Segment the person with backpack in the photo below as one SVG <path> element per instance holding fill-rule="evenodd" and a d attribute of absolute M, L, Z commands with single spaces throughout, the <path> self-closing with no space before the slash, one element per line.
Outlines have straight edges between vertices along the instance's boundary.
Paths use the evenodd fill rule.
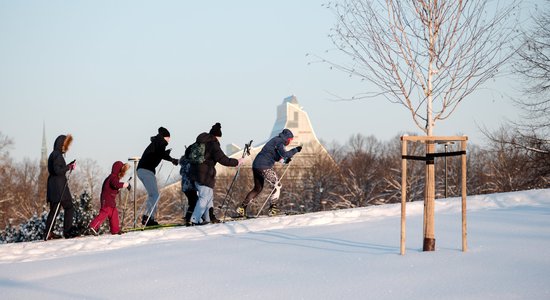
<path fill-rule="evenodd" d="M 150 138 L 151 142 L 144 151 L 138 164 L 137 169 L 137 175 L 145 187 L 148 195 L 146 202 L 146 212 L 142 216 L 142 225 L 149 226 L 154 226 L 159 224 L 155 220 L 158 205 L 156 205 L 159 197 L 159 194 L 156 177 L 156 167 L 160 164 L 161 160 L 166 160 L 172 162 L 176 167 L 178 164 L 178 159 L 172 158 L 170 155 L 171 150 L 166 148 L 170 140 L 170 133 L 165 127 L 159 127 L 157 135 Z"/>
<path fill-rule="evenodd" d="M 252 168 L 254 183 L 254 187 L 248 194 L 237 210 L 237 213 L 243 217 L 247 216 L 246 206 L 263 190 L 266 179 L 274 191 L 270 198 L 269 215 L 275 215 L 279 213 L 277 203 L 282 186 L 274 169 L 275 162 L 280 161 L 288 165 L 294 155 L 302 150 L 302 146 L 298 146 L 287 152 L 284 147 L 290 144 L 294 137 L 293 133 L 288 129 L 284 129 L 279 135 L 268 141 L 254 160 Z"/>
<path fill-rule="evenodd" d="M 222 136 L 221 127 L 221 123 L 215 123 L 212 127 L 209 133 L 204 132 L 198 136 L 195 143 L 190 146 L 189 154 L 188 158 L 191 164 L 190 173 L 190 177 L 194 184 L 198 194 L 197 202 L 191 216 L 191 225 L 203 225 L 211 222 L 210 213 L 211 208 L 213 212 L 213 205 L 214 191 L 216 179 L 216 172 L 215 167 L 217 163 L 229 167 L 238 167 L 244 160 L 244 158 L 236 159 L 227 157 L 221 149 L 219 140 Z"/>
<path fill-rule="evenodd" d="M 190 160 L 191 152 L 194 148 L 190 146 L 186 148 L 185 154 L 180 159 L 179 164 L 180 166 L 181 184 L 182 191 L 185 195 L 188 201 L 188 205 L 187 210 L 184 217 L 186 226 L 191 226 L 191 217 L 196 205 L 198 198 L 198 194 L 195 185 L 194 181 L 191 180 L 190 176 L 191 164 Z"/>
<path fill-rule="evenodd" d="M 52 232 L 61 206 L 64 210 L 63 238 L 72 238 L 79 235 L 79 230 L 73 224 L 74 210 L 72 194 L 69 189 L 68 182 L 66 175 L 68 171 L 72 171 L 77 167 L 74 161 L 67 165 L 64 156 L 68 152 L 73 140 L 72 134 L 62 135 L 57 137 L 54 143 L 54 147 L 52 152 L 49 156 L 47 166 L 49 175 L 47 181 L 47 201 L 51 207 L 47 217 L 44 238 L 45 241 L 54 238 L 61 238 Z"/>
<path fill-rule="evenodd" d="M 120 189 L 129 187 L 130 186 L 128 182 L 124 183 L 120 181 L 125 175 L 130 166 L 129 164 L 125 164 L 121 161 L 117 161 L 113 164 L 111 174 L 103 181 L 100 200 L 101 208 L 98 216 L 95 217 L 91 222 L 89 226 L 90 231 L 95 235 L 98 235 L 99 227 L 108 217 L 110 225 L 110 230 L 111 234 L 121 234 L 120 228 L 118 212 L 116 204 L 116 198 Z"/>

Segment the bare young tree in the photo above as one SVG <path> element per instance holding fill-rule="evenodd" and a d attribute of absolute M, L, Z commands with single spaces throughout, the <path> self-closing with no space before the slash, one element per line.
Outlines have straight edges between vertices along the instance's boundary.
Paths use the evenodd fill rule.
<path fill-rule="evenodd" d="M 435 123 L 451 116 L 461 102 L 487 80 L 496 76 L 499 69 L 514 53 L 515 39 L 518 35 L 515 28 L 519 1 L 511 0 L 501 7 L 501 1 L 481 0 L 432 1 L 424 0 L 412 1 L 390 0 L 344 0 L 338 3 L 328 5 L 337 18 L 337 23 L 330 36 L 335 47 L 351 61 L 347 63 L 327 61 L 332 67 L 372 83 L 379 90 L 359 95 L 359 98 L 381 95 L 390 101 L 404 106 L 408 109 L 415 124 L 428 136 L 433 136 Z M 435 171 L 433 163 L 426 162 L 424 250 L 435 250 L 434 223 Z M 427 142 L 426 153 L 433 153 L 435 144 Z"/>

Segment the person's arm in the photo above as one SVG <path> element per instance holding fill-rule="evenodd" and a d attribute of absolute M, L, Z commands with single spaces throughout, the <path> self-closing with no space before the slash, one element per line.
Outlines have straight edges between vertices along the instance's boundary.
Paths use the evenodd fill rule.
<path fill-rule="evenodd" d="M 286 151 L 284 146 L 282 143 L 278 143 L 276 147 L 276 150 L 282 158 L 286 160 L 287 159 L 291 158 L 298 152 L 299 152 L 297 148 L 292 149 L 288 151 Z"/>
<path fill-rule="evenodd" d="M 239 160 L 232 158 L 227 157 L 223 151 L 221 149 L 219 145 L 215 144 L 213 144 L 214 149 L 212 157 L 214 161 L 228 167 L 234 167 L 238 166 L 239 162 Z"/>
<path fill-rule="evenodd" d="M 123 188 L 125 184 L 122 181 L 121 183 L 117 177 L 118 176 L 111 176 L 109 183 L 112 189 L 118 189 L 116 190 Z"/>

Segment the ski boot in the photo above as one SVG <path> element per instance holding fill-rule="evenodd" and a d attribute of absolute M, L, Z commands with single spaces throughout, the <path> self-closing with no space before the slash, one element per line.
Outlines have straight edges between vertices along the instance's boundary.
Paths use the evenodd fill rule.
<path fill-rule="evenodd" d="M 69 239 L 77 237 L 81 235 L 81 234 L 80 230 L 75 226 L 72 226 L 69 230 L 63 233 L 63 237 L 66 239 Z"/>
<path fill-rule="evenodd" d="M 221 221 L 215 217 L 217 216 L 214 215 L 214 211 L 213 207 L 210 207 L 209 210 L 210 223 L 214 224 L 221 223 Z"/>
<path fill-rule="evenodd" d="M 146 227 L 151 226 L 158 226 L 159 224 L 159 223 L 155 221 L 152 217 L 150 219 L 147 215 L 143 215 L 142 218 L 142 225 L 145 225 Z"/>
<path fill-rule="evenodd" d="M 245 218 L 246 216 L 246 211 L 247 205 L 242 205 L 238 207 L 236 211 L 240 217 L 241 217 Z"/>
<path fill-rule="evenodd" d="M 97 236 L 99 235 L 97 231 L 93 227 L 89 227 L 84 233 L 84 235 L 91 236 L 89 235 Z"/>
<path fill-rule="evenodd" d="M 275 216 L 279 215 L 280 211 L 280 210 L 276 204 L 271 204 L 269 208 L 269 216 Z"/>

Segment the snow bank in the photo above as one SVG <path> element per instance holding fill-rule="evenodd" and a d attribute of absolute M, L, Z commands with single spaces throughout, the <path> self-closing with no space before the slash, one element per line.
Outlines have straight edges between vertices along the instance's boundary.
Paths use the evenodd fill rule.
<path fill-rule="evenodd" d="M 362 222 L 373 222 L 386 218 L 400 216 L 400 204 L 393 204 L 380 206 L 313 213 L 301 215 L 254 219 L 189 228 L 181 227 L 139 232 L 133 232 L 118 236 L 105 235 L 97 237 L 89 237 L 65 240 L 54 240 L 46 242 L 38 241 L 34 242 L 0 245 L 0 263 L 23 262 L 50 259 L 125 248 L 140 245 L 148 245 L 163 241 L 190 240 L 211 236 L 238 234 L 271 230 L 357 223 Z M 550 202 L 550 190 L 531 190 L 532 191 L 473 196 L 467 198 L 468 212 L 489 209 L 502 209 L 526 206 L 533 207 L 548 206 Z M 461 198 L 450 198 L 436 201 L 436 218 L 441 214 L 453 214 L 461 211 Z M 407 218 L 422 215 L 423 209 L 423 202 L 407 203 Z M 399 237 L 393 237 L 397 246 Z"/>
<path fill-rule="evenodd" d="M 461 252 L 461 226 L 460 199 L 455 198 L 436 201 L 436 252 L 422 253 L 422 203 L 408 203 L 407 238 L 407 256 L 399 256 L 400 210 L 399 204 L 285 217 L 253 220 L 192 228 L 180 228 L 132 233 L 121 236 L 106 236 L 68 240 L 0 245 L 0 294 L 3 299 L 310 299 L 493 299 L 550 299 L 550 257 L 547 250 L 550 246 L 550 189 L 468 197 L 468 253 Z"/>

